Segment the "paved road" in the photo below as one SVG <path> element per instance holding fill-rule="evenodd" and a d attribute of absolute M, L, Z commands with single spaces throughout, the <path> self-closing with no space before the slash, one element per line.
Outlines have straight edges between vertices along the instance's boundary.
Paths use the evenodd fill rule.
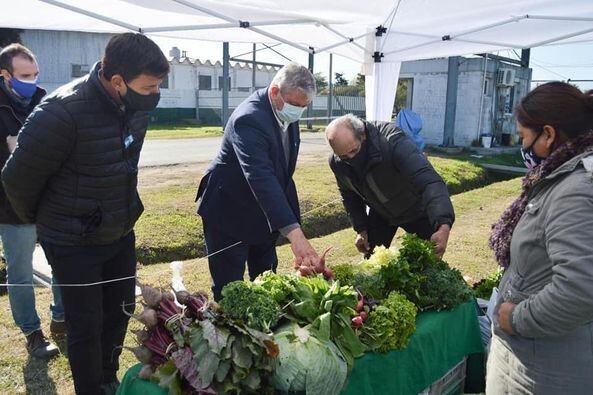
<path fill-rule="evenodd" d="M 168 165 L 185 163 L 206 162 L 212 160 L 218 152 L 222 138 L 220 137 L 212 138 L 181 139 L 161 140 L 146 140 L 143 147 L 139 167 Z M 300 153 L 305 154 L 309 154 L 329 152 L 329 148 L 326 143 L 323 133 L 303 133 L 301 136 L 301 144 Z"/>

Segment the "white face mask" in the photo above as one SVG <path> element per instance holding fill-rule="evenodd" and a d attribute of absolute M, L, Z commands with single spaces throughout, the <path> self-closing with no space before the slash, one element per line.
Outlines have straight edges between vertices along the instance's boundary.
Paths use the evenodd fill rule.
<path fill-rule="evenodd" d="M 290 123 L 297 122 L 301 117 L 306 108 L 307 107 L 299 107 L 286 102 L 279 93 L 278 97 L 279 96 L 285 104 L 282 109 L 277 111 L 278 117 L 285 122 Z"/>

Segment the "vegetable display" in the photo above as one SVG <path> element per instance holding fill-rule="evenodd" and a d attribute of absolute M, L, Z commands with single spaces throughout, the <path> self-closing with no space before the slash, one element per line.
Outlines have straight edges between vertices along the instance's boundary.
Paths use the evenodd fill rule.
<path fill-rule="evenodd" d="M 236 281 L 223 287 L 221 304 L 210 301 L 204 292 L 191 293 L 184 290 L 172 292 L 141 285 L 143 311 L 132 316 L 144 325 L 144 329 L 134 331 L 138 345 L 129 349 L 143 365 L 138 377 L 151 380 L 172 394 L 215 394 L 220 393 L 255 394 L 303 392 L 309 395 L 338 394 L 344 387 L 355 360 L 366 352 L 384 352 L 405 348 L 415 329 L 417 311 L 451 309 L 470 299 L 473 295 L 458 271 L 436 258 L 433 244 L 414 235 L 404 235 L 401 249 L 377 247 L 371 257 L 358 264 L 338 264 L 327 268 L 324 261 L 316 268 L 299 268 L 296 275 L 264 272 L 252 282 Z M 173 283 L 182 284 L 179 266 Z"/>

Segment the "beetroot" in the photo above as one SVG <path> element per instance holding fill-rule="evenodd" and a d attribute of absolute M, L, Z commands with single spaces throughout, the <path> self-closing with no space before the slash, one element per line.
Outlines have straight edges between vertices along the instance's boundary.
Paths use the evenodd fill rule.
<path fill-rule="evenodd" d="M 124 307 L 122 307 L 122 311 L 127 315 L 131 317 L 136 319 L 146 326 L 149 330 L 157 326 L 158 323 L 157 312 L 153 309 L 145 306 L 143 312 L 139 314 L 131 314 L 126 311 Z"/>
<path fill-rule="evenodd" d="M 132 331 L 136 336 L 137 341 L 142 344 L 150 338 L 150 336 L 149 332 L 144 329 L 140 329 L 142 330 L 132 330 Z"/>
<path fill-rule="evenodd" d="M 360 316 L 363 322 L 366 321 L 367 317 L 367 313 L 365 311 L 361 311 L 360 314 Z"/>
<path fill-rule="evenodd" d="M 133 352 L 136 357 L 140 362 L 144 364 L 148 364 L 151 362 L 153 355 L 152 351 L 146 347 L 139 345 L 141 346 L 131 347 L 123 347 Z"/>
<path fill-rule="evenodd" d="M 163 296 L 161 290 L 143 284 L 139 284 L 145 304 L 152 308 L 156 308 L 161 301 Z"/>
<path fill-rule="evenodd" d="M 138 374 L 138 377 L 145 380 L 150 380 L 152 376 L 154 373 L 154 371 L 151 365 L 149 364 L 145 364 L 141 369 Z"/>

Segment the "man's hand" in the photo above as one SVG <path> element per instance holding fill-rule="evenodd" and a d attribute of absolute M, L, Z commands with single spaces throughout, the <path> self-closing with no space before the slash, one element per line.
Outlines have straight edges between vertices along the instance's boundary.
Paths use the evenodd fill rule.
<path fill-rule="evenodd" d="M 362 253 L 366 253 L 368 252 L 370 248 L 368 240 L 368 235 L 367 231 L 360 231 L 362 232 L 358 233 L 355 241 L 355 245 L 358 251 Z"/>
<path fill-rule="evenodd" d="M 514 309 L 516 305 L 508 302 L 505 302 L 500 305 L 498 312 L 498 320 L 500 328 L 506 333 L 510 335 L 515 335 L 514 331 L 511 324 L 511 316 Z"/>
<path fill-rule="evenodd" d="M 446 250 L 447 245 L 450 232 L 450 226 L 446 224 L 442 224 L 434 234 L 432 235 L 430 240 L 436 244 L 435 252 L 438 258 L 441 260 Z"/>
<path fill-rule="evenodd" d="M 8 135 L 6 139 L 6 141 L 8 148 L 9 152 L 12 154 L 16 148 L 17 142 L 17 136 Z"/>
<path fill-rule="evenodd" d="M 287 237 L 291 244 L 291 248 L 295 258 L 295 268 L 298 268 L 302 266 L 314 268 L 318 266 L 320 259 L 317 253 L 306 238 L 300 227 L 298 227 L 287 234 Z"/>

